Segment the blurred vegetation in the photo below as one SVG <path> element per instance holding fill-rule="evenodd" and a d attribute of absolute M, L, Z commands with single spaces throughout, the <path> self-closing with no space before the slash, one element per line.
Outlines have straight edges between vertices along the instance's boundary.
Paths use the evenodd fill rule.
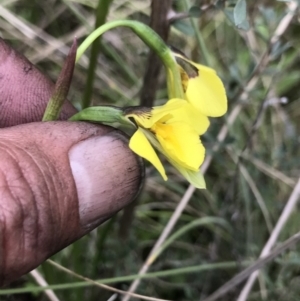
<path fill-rule="evenodd" d="M 226 86 L 229 103 L 229 111 L 225 117 L 212 120 L 211 126 L 203 138 L 208 153 L 213 159 L 206 172 L 207 190 L 196 190 L 171 233 L 175 233 L 194 220 L 205 219 L 206 223 L 191 228 L 167 246 L 150 268 L 149 272 L 159 272 L 188 267 L 199 267 L 199 269 L 186 269 L 184 273 L 179 270 L 163 277 L 157 276 L 142 280 L 136 292 L 144 295 L 171 300 L 202 300 L 243 269 L 249 262 L 257 259 L 298 180 L 300 169 L 300 65 L 299 13 L 298 9 L 278 37 L 275 33 L 277 27 L 290 12 L 288 5 L 293 1 L 247 1 L 247 10 L 243 6 L 246 1 L 174 0 L 172 4 L 172 19 L 168 43 L 181 50 L 195 61 L 209 65 L 217 71 Z M 123 221 L 121 212 L 85 237 L 53 256 L 52 260 L 86 277 L 93 279 L 112 278 L 137 274 L 187 189 L 187 183 L 168 165 L 169 182 L 164 182 L 152 166 L 146 164 L 146 179 L 143 191 L 138 198 L 131 220 Z M 0 34 L 55 81 L 74 36 L 81 42 L 94 28 L 97 0 L 0 0 Z M 149 49 L 128 29 L 119 28 L 105 34 L 101 41 L 92 94 L 92 105 L 107 104 L 124 106 L 138 104 Z M 247 300 L 299 300 L 300 248 L 294 247 L 280 255 L 263 269 Z M 151 11 L 151 1 L 133 0 L 112 0 L 106 20 L 131 19 L 149 23 Z M 113 293 L 98 287 L 91 285 L 83 288 L 72 287 L 54 291 L 61 300 L 122 300 L 111 297 Z M 86 85 L 89 56 L 88 52 L 80 61 L 76 67 L 69 98 L 80 109 L 84 90 Z M 78 280 L 46 262 L 39 269 L 50 285 L 72 283 Z M 298 232 L 300 227 L 299 206 L 295 207 L 282 230 L 276 245 Z M 44 293 L 32 292 L 27 294 L 0 296 L 0 300 L 46 300 Z M 167 98 L 164 70 L 160 74 L 155 104 L 162 104 Z M 220 299 L 224 301 L 235 300 L 242 288 L 241 284 Z M 14 286 L 31 287 L 36 285 L 30 276 L 26 276 Z M 216 138 L 221 128 L 227 125 L 229 132 L 220 144 Z M 128 289 L 132 279 L 109 285 L 124 290 Z M 125 236 L 119 233 L 125 227 L 130 227 Z M 200 265 L 213 264 L 201 272 Z M 186 17 L 189 12 L 193 19 Z"/>

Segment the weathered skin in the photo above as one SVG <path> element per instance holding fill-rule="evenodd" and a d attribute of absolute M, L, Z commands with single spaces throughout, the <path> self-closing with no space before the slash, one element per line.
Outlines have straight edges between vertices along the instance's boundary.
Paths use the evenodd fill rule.
<path fill-rule="evenodd" d="M 30 62 L 23 56 L 13 49 L 0 38 L 0 128 L 37 121 L 41 121 L 48 101 L 54 88 L 53 82 L 43 74 Z M 66 101 L 60 116 L 60 120 L 65 120 L 76 113 L 75 107 L 68 101 Z"/>
<path fill-rule="evenodd" d="M 0 173 L 0 286 L 6 285 L 34 268 L 50 256 L 90 231 L 133 200 L 140 188 L 143 170 L 139 159 L 129 150 L 127 139 L 119 132 L 109 127 L 80 122 L 59 121 L 55 122 L 37 122 L 41 119 L 54 85 L 30 63 L 0 40 L 0 128 Z M 77 198 L 80 194 L 70 163 L 71 154 L 78 145 L 99 138 L 106 142 L 97 150 L 98 156 L 98 166 L 93 166 L 87 175 L 92 177 L 98 168 L 96 181 L 88 195 L 98 193 L 95 202 L 87 207 Z M 67 102 L 61 115 L 61 119 L 66 119 L 75 112 L 74 106 Z M 82 156 L 88 158 L 89 154 L 82 154 Z M 103 175 L 98 178 L 99 172 Z"/>

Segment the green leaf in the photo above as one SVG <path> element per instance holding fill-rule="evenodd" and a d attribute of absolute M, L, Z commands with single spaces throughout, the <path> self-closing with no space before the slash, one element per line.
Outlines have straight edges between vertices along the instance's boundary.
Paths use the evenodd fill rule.
<path fill-rule="evenodd" d="M 201 8 L 198 6 L 193 6 L 189 9 L 189 13 L 190 17 L 199 18 L 202 12 Z"/>
<path fill-rule="evenodd" d="M 247 31 L 248 29 L 249 31 L 250 25 L 248 21 L 246 17 L 243 22 L 237 26 L 234 14 L 234 10 L 231 8 L 226 8 L 224 9 L 223 10 L 224 14 L 225 14 L 229 21 L 239 29 Z"/>
<path fill-rule="evenodd" d="M 286 73 L 277 84 L 276 87 L 276 92 L 280 95 L 287 93 L 292 90 L 293 87 L 297 87 L 298 83 L 299 85 L 300 77 L 300 72 L 296 71 L 288 71 L 290 72 L 286 72 Z"/>
<path fill-rule="evenodd" d="M 234 9 L 234 15 L 235 25 L 237 26 L 243 22 L 247 17 L 247 10 L 246 1 L 244 0 L 238 0 Z"/>
<path fill-rule="evenodd" d="M 247 18 L 247 7 L 246 0 L 238 0 L 236 6 L 235 6 L 233 11 L 234 23 L 239 29 L 248 30 L 249 28 L 249 24 Z"/>
<path fill-rule="evenodd" d="M 191 25 L 186 22 L 186 20 L 176 20 L 172 25 L 178 30 L 186 35 L 190 36 L 194 36 L 194 30 Z"/>
<path fill-rule="evenodd" d="M 216 8 L 222 10 L 223 10 L 225 6 L 225 2 L 222 0 L 217 0 L 214 5 L 215 5 Z"/>
<path fill-rule="evenodd" d="M 250 25 L 247 19 L 245 19 L 241 24 L 237 25 L 237 28 L 245 31 L 248 31 L 250 27 Z"/>

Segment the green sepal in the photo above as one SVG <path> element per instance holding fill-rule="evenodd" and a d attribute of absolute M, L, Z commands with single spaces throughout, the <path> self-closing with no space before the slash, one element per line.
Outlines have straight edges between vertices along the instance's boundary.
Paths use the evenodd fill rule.
<path fill-rule="evenodd" d="M 68 93 L 70 86 L 73 74 L 75 63 L 76 54 L 77 48 L 77 42 L 76 38 L 75 38 L 71 47 L 68 55 L 65 61 L 62 69 L 54 87 L 54 91 L 47 105 L 42 121 L 50 121 L 57 120 L 59 116 Z"/>
<path fill-rule="evenodd" d="M 110 106 L 96 106 L 94 107 L 89 107 L 83 110 L 72 116 L 69 120 L 72 121 L 87 121 L 101 123 L 111 124 L 118 123 L 123 124 L 128 126 L 129 125 L 133 126 L 133 125 L 128 119 L 124 118 L 123 111 L 123 109 L 118 107 Z"/>

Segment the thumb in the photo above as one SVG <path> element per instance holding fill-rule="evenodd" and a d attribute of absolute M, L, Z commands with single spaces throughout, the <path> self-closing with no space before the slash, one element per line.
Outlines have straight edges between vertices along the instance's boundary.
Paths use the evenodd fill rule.
<path fill-rule="evenodd" d="M 47 123 L 32 123 L 0 130 L 0 281 L 0 286 L 14 280 L 34 268 L 50 256 L 90 231 L 133 200 L 140 188 L 143 170 L 141 166 L 141 162 L 128 148 L 127 138 L 119 132 L 108 127 L 76 122 L 49 122 Z"/>

